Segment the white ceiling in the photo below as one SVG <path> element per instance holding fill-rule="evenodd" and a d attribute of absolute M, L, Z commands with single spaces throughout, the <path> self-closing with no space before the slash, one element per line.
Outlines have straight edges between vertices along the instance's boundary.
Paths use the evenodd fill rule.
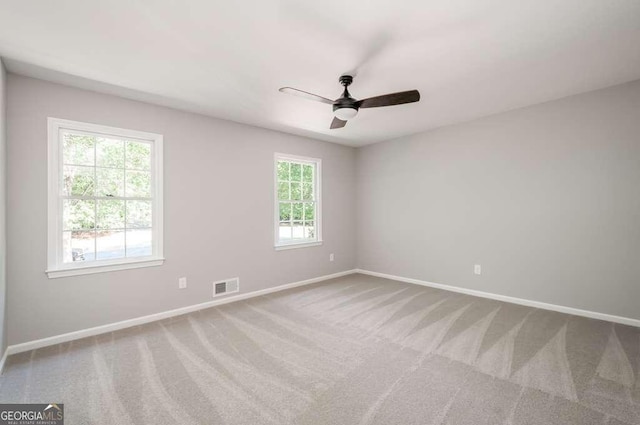
<path fill-rule="evenodd" d="M 359 146 L 640 78 L 640 0 L 341 0 L 263 0 L 248 2 L 197 0 L 113 0 L 102 2 L 82 0 L 0 0 L 0 52 L 10 71 L 150 101 L 249 124 L 354 146 Z M 351 92 L 356 99 L 418 88 L 423 98 L 418 104 L 364 110 L 343 129 L 330 130 L 331 106 L 279 93 L 280 86 L 291 86 L 331 98 L 340 96 L 339 76 L 348 71 L 357 73 Z"/>

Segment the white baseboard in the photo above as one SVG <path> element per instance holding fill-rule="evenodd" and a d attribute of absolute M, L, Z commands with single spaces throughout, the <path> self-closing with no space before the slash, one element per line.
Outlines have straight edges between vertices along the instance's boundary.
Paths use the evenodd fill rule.
<path fill-rule="evenodd" d="M 189 306 L 131 319 L 58 335 L 8 346 L 4 356 L 0 365 L 0 372 L 1 374 L 5 358 L 9 355 L 88 337 L 110 332 L 172 317 L 220 305 L 256 297 L 322 281 L 340 277 L 356 273 L 356 270 L 345 271 L 282 285 L 270 288 L 227 297 Z"/>
<path fill-rule="evenodd" d="M 398 276 L 366 270 L 356 269 L 357 273 L 378 277 L 445 290 L 485 298 L 516 304 L 547 310 L 613 322 L 636 327 L 640 327 L 640 320 L 636 319 L 579 309 L 575 308 L 508 296 L 481 291 L 458 287 Z"/>

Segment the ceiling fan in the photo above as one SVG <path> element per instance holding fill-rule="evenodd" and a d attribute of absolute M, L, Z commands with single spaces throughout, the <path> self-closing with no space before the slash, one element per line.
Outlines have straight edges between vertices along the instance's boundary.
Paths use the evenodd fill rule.
<path fill-rule="evenodd" d="M 343 75 L 339 78 L 340 84 L 344 86 L 344 91 L 341 97 L 335 100 L 330 99 L 307 92 L 290 87 L 283 87 L 279 89 L 280 92 L 291 94 L 327 104 L 333 105 L 334 118 L 330 126 L 331 129 L 341 128 L 345 126 L 348 120 L 353 118 L 357 115 L 359 108 L 367 108 L 389 106 L 417 102 L 421 99 L 418 90 L 413 90 L 383 95 L 360 100 L 353 98 L 348 91 L 348 87 L 353 81 L 353 76 L 349 75 Z"/>

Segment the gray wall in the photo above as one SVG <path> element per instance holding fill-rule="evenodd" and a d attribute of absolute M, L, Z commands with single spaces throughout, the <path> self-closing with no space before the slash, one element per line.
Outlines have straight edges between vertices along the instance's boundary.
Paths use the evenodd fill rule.
<path fill-rule="evenodd" d="M 439 283 L 639 319 L 640 307 L 640 81 L 485 118 L 363 148 L 358 150 L 358 263 L 360 268 Z M 473 264 L 482 264 L 482 276 L 473 275 Z"/>
<path fill-rule="evenodd" d="M 0 358 L 3 354 L 7 345 L 6 334 L 6 74 L 4 66 L 0 58 Z"/>
<path fill-rule="evenodd" d="M 8 343 L 14 344 L 212 300 L 212 281 L 239 275 L 243 293 L 355 268 L 355 149 L 257 128 L 9 74 L 8 79 L 8 226 L 8 300 Z M 166 261 L 164 266 L 49 280 L 46 276 L 47 174 L 47 120 L 49 116 L 164 134 L 164 250 Z M 323 246 L 275 252 L 273 246 L 273 152 L 279 152 L 323 158 Z M 188 277 L 188 289 L 179 291 L 177 279 L 182 276 Z M 329 262 L 329 253 L 335 253 L 335 262 Z"/>
<path fill-rule="evenodd" d="M 15 344 L 211 300 L 211 281 L 239 275 L 243 293 L 345 270 L 355 267 L 489 292 L 640 319 L 637 301 L 640 297 L 640 81 L 477 120 L 355 150 L 344 147 L 9 74 L 8 79 L 7 141 L 8 203 L 7 219 L 8 267 L 7 342 Z M 46 277 L 47 140 L 45 119 L 50 116 L 165 134 L 165 266 L 51 280 Z M 323 158 L 324 246 L 276 252 L 272 246 L 272 159 L 275 151 Z M 188 276 L 189 289 L 177 290 L 177 277 Z M 483 275 L 473 275 L 473 264 L 483 264 Z M 0 248 L 2 244 L 2 215 L 0 211 Z M 327 261 L 332 251 L 337 261 Z"/>

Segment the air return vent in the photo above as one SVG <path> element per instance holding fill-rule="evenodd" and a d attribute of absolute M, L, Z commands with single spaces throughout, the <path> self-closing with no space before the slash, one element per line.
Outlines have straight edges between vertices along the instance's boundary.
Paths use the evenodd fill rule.
<path fill-rule="evenodd" d="M 213 297 L 215 297 L 231 293 L 239 292 L 239 278 L 235 277 L 237 278 L 232 278 L 220 281 L 214 282 L 213 285 Z"/>

